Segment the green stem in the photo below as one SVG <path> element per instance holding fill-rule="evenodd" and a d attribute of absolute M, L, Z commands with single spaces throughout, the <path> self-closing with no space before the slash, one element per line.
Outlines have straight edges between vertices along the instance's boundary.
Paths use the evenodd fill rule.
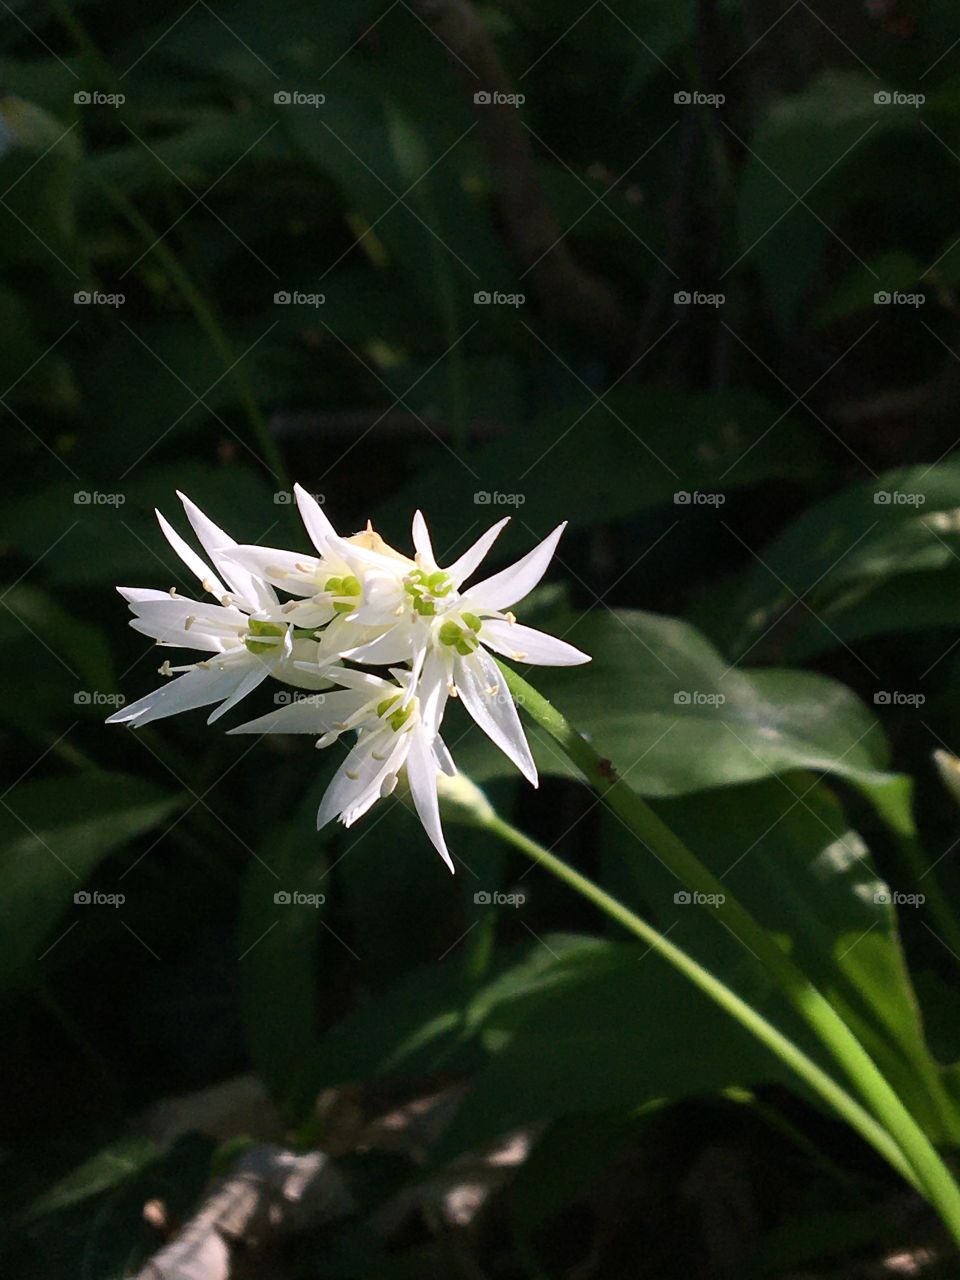
<path fill-rule="evenodd" d="M 500 817 L 494 814 L 484 817 L 483 826 L 545 868 L 662 956 L 780 1058 L 855 1129 L 910 1183 L 922 1191 L 900 1148 L 887 1131 L 845 1090 L 794 1043 L 724 983 L 617 899 Z"/>
<path fill-rule="evenodd" d="M 960 1189 L 926 1135 L 833 1006 L 797 967 L 775 939 L 654 812 L 617 774 L 609 760 L 603 758 L 543 696 L 504 664 L 500 665 L 513 698 L 560 746 L 597 792 L 648 849 L 655 853 L 690 890 L 707 895 L 720 895 L 712 910 L 778 982 L 786 997 L 831 1053 L 859 1093 L 891 1135 L 913 1169 L 929 1201 L 935 1206 L 956 1241 L 960 1245 Z M 562 864 L 566 878 L 577 875 Z M 591 885 L 593 896 L 603 892 Z"/>

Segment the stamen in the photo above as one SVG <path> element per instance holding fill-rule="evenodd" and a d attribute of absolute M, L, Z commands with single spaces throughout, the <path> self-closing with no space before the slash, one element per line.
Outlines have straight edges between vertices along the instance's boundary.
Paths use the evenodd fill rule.
<path fill-rule="evenodd" d="M 191 615 L 187 617 L 184 626 L 184 630 L 186 631 L 190 629 L 196 621 L 196 615 Z"/>
<path fill-rule="evenodd" d="M 169 595 L 173 598 L 177 598 L 177 591 L 176 587 L 171 587 L 169 590 Z"/>
<path fill-rule="evenodd" d="M 203 577 L 201 584 L 203 591 L 209 594 L 214 594 L 214 589 L 209 577 Z"/>
<path fill-rule="evenodd" d="M 397 784 L 397 775 L 392 773 L 385 777 L 381 785 L 380 796 L 384 798 L 390 795 L 394 790 Z"/>
<path fill-rule="evenodd" d="M 510 625 L 514 625 L 517 621 L 516 617 L 513 613 L 508 611 L 505 615 L 505 619 Z"/>
<path fill-rule="evenodd" d="M 347 770 L 346 775 L 350 780 L 355 781 L 360 778 L 360 773 L 357 771 Z"/>
<path fill-rule="evenodd" d="M 158 669 L 158 674 L 169 677 L 173 674 L 171 668 L 169 659 L 166 659 Z"/>

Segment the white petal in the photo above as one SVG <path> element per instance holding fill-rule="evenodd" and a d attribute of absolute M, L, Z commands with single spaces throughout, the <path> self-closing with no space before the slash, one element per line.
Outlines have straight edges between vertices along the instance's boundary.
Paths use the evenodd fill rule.
<path fill-rule="evenodd" d="M 373 640 L 341 651 L 343 657 L 358 663 L 368 663 L 374 665 L 388 665 L 406 660 L 411 654 L 413 645 L 411 625 L 401 622 Z"/>
<path fill-rule="evenodd" d="M 433 748 L 438 767 L 449 777 L 457 777 L 457 768 L 450 752 L 443 740 L 438 736 L 434 739 Z"/>
<path fill-rule="evenodd" d="M 318 590 L 323 571 L 319 561 L 315 557 L 279 549 L 236 544 L 223 553 L 223 560 L 245 572 L 252 578 L 256 577 L 279 586 L 285 591 L 294 595 L 312 595 Z"/>
<path fill-rule="evenodd" d="M 412 523 L 412 537 L 414 546 L 418 556 L 422 560 L 424 568 L 435 569 L 436 565 L 432 543 L 426 523 L 421 511 L 417 510 L 414 515 Z"/>
<path fill-rule="evenodd" d="M 340 816 L 348 826 L 372 805 L 379 796 L 383 778 L 400 767 L 401 758 L 408 748 L 409 734 L 395 735 L 388 729 L 367 733 L 350 751 L 335 775 L 322 800 L 317 819 L 318 830 L 335 816 Z M 375 755 L 383 755 L 384 759 L 376 759 Z"/>
<path fill-rule="evenodd" d="M 261 610 L 278 601 L 271 587 L 260 578 L 235 563 L 229 563 L 223 553 L 227 549 L 235 547 L 236 542 L 203 513 L 190 499 L 178 491 L 177 495 L 181 500 L 188 518 L 202 546 L 227 582 L 232 592 L 249 605 Z"/>
<path fill-rule="evenodd" d="M 556 666 L 568 666 L 579 665 L 591 660 L 590 656 L 561 640 L 532 628 L 498 619 L 485 619 L 482 624 L 478 637 L 484 645 L 513 660 L 537 665 Z"/>
<path fill-rule="evenodd" d="M 243 681 L 249 670 L 248 664 L 242 661 L 223 662 L 212 660 L 209 666 L 198 666 L 110 716 L 107 723 L 132 723 L 137 727 L 164 717 L 208 705 L 230 696 Z"/>
<path fill-rule="evenodd" d="M 255 667 L 251 668 L 247 674 L 234 691 L 208 718 L 207 723 L 211 725 L 262 683 L 270 674 L 270 665 L 260 659 Z"/>
<path fill-rule="evenodd" d="M 159 646 L 191 649 L 209 653 L 224 653 L 226 646 L 222 640 L 205 633 L 172 626 L 163 630 L 162 634 L 158 634 L 157 623 L 134 617 L 129 624 L 132 629 L 156 641 Z"/>
<path fill-rule="evenodd" d="M 227 732 L 233 735 L 258 733 L 307 734 L 318 736 L 331 731 L 336 725 L 343 723 L 369 700 L 368 693 L 352 690 L 337 690 L 333 692 L 298 698 L 292 702 L 253 720 L 231 729 Z"/>
<path fill-rule="evenodd" d="M 327 542 L 330 537 L 336 537 L 336 532 L 315 498 L 299 485 L 295 483 L 294 491 L 298 509 L 311 541 L 321 555 L 327 555 Z"/>
<path fill-rule="evenodd" d="M 159 510 L 155 511 L 162 531 L 168 542 L 183 562 L 198 578 L 203 583 L 208 583 L 214 595 L 221 597 L 227 593 L 227 589 L 211 567 L 195 553 L 178 533 L 173 528 Z"/>
<path fill-rule="evenodd" d="M 566 525 L 565 521 L 528 554 L 507 568 L 471 588 L 464 594 L 463 603 L 465 608 L 484 610 L 505 610 L 527 595 L 539 582 L 553 557 L 558 542 Z"/>
<path fill-rule="evenodd" d="M 160 601 L 164 599 L 171 598 L 168 591 L 152 589 L 117 587 L 118 592 L 130 605 L 146 602 Z"/>
<path fill-rule="evenodd" d="M 409 735 L 412 740 L 409 747 L 406 761 L 407 775 L 411 795 L 418 815 L 431 841 L 443 858 L 452 874 L 455 870 L 444 839 L 440 818 L 436 779 L 437 765 L 429 736 L 422 725 L 418 725 Z"/>
<path fill-rule="evenodd" d="M 511 517 L 504 517 L 487 531 L 453 563 L 445 571 L 457 587 L 474 573 L 493 545 L 500 533 L 509 521 Z"/>
<path fill-rule="evenodd" d="M 481 647 L 468 657 L 457 658 L 454 668 L 454 680 L 465 707 L 478 725 L 521 771 L 534 786 L 538 786 L 537 771 L 514 704 L 501 672 L 492 658 Z"/>

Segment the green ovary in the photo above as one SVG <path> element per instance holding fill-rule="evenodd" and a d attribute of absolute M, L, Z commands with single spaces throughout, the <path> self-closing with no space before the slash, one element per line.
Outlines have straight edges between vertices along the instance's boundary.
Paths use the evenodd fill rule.
<path fill-rule="evenodd" d="M 410 598 L 415 612 L 424 617 L 436 616 L 436 600 L 445 597 L 453 588 L 453 584 L 445 573 L 439 570 L 429 574 L 417 568 L 404 578 L 404 588 Z"/>
<path fill-rule="evenodd" d="M 471 614 L 463 614 L 462 619 L 466 624 L 466 628 L 453 621 L 444 622 L 439 629 L 438 638 L 441 644 L 454 648 L 456 652 L 462 656 L 468 656 L 478 647 L 479 643 L 476 633 L 480 628 L 480 620 Z"/>
<path fill-rule="evenodd" d="M 391 712 L 390 708 L 400 701 L 401 695 L 397 694 L 386 698 L 377 704 L 376 711 L 378 718 L 385 719 L 395 732 L 399 732 L 412 713 L 413 707 L 411 702 L 406 708 L 400 707 Z"/>
<path fill-rule="evenodd" d="M 258 640 L 253 637 L 261 636 L 278 638 L 283 636 L 287 629 L 283 624 L 250 618 L 248 626 L 249 630 L 243 641 L 249 652 L 255 654 L 267 654 L 276 650 L 277 646 L 274 639 L 266 640 Z"/>
<path fill-rule="evenodd" d="M 324 590 L 334 596 L 346 598 L 333 601 L 334 611 L 339 614 L 350 613 L 355 609 L 358 601 L 362 595 L 362 585 L 357 577 L 351 576 L 331 577 L 325 583 Z"/>

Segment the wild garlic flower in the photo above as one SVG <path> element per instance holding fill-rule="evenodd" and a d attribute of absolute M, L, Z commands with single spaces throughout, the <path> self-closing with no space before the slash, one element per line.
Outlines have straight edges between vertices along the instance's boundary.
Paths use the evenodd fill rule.
<path fill-rule="evenodd" d="M 163 534 L 185 565 L 200 579 L 204 592 L 220 601 L 216 604 L 180 596 L 174 587 L 167 591 L 118 587 L 134 615 L 130 625 L 163 646 L 200 650 L 210 655 L 201 661 L 173 667 L 167 659 L 159 669 L 169 682 L 110 716 L 107 723 L 128 723 L 138 728 L 156 719 L 220 702 L 207 721 L 215 721 L 271 675 L 300 687 L 319 688 L 325 683 L 320 675 L 312 676 L 295 664 L 316 662 L 320 647 L 312 637 L 297 637 L 292 624 L 270 621 L 279 601 L 271 585 L 226 558 L 224 552 L 236 544 L 183 495 L 178 493 L 194 531 L 216 570 L 181 538 L 158 510 L 157 514 Z"/>
<path fill-rule="evenodd" d="M 441 829 L 436 779 L 439 769 L 453 776 L 456 768 L 439 734 L 445 696 L 418 697 L 411 671 L 392 669 L 393 683 L 370 673 L 347 668 L 332 668 L 325 673 L 332 682 L 345 687 L 318 694 L 306 695 L 278 710 L 230 730 L 230 734 L 301 733 L 317 736 L 317 747 L 324 748 L 337 741 L 342 734 L 355 731 L 356 740 L 325 793 L 317 818 L 318 830 L 336 816 L 348 828 L 379 799 L 393 792 L 404 770 L 413 803 L 428 835 L 452 872 L 454 868 Z"/>
<path fill-rule="evenodd" d="M 176 669 L 164 662 L 161 673 L 179 677 L 109 718 L 136 726 L 184 710 L 219 703 L 208 719 L 217 719 L 269 676 L 305 689 L 324 690 L 238 727 L 234 733 L 313 733 L 325 747 L 349 731 L 357 735 L 320 805 L 318 826 L 337 816 L 348 827 L 405 777 L 416 811 L 433 843 L 453 871 L 440 823 L 436 779 L 457 772 L 439 732 L 448 697 L 460 697 L 470 716 L 535 786 L 538 774 L 519 717 L 493 653 L 527 664 L 562 666 L 589 662 L 589 657 L 568 643 L 517 622 L 511 609 L 537 586 L 554 555 L 564 524 L 513 565 L 475 584 L 468 585 L 508 520 L 500 520 L 452 563 L 440 567 L 422 513 L 413 516 L 413 557 L 391 548 L 371 527 L 348 538 L 338 534 L 314 498 L 296 485 L 296 501 L 315 552 L 309 554 L 237 543 L 180 494 L 186 513 L 210 563 L 194 552 L 158 513 L 164 536 L 216 603 L 182 598 L 175 592 L 120 587 L 135 616 L 130 625 L 162 644 L 202 650 L 211 656 Z M 360 665 L 388 667 L 391 680 L 357 669 Z"/>

